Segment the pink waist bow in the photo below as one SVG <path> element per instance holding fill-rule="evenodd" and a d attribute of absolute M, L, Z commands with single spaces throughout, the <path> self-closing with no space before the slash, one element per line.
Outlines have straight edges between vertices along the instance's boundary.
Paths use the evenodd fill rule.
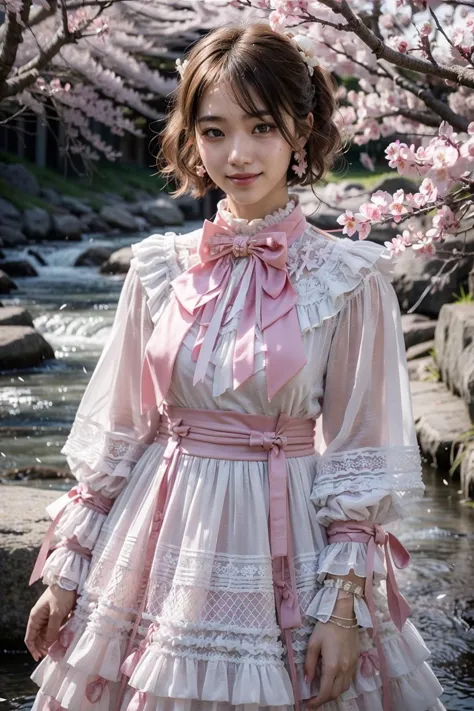
<path fill-rule="evenodd" d="M 266 359 L 267 393 L 269 401 L 305 365 L 306 359 L 296 309 L 296 293 L 287 273 L 287 247 L 304 232 L 306 220 L 298 204 L 293 212 L 277 225 L 267 226 L 251 237 L 235 234 L 218 214 L 216 223 L 205 220 L 198 245 L 199 262 L 173 280 L 171 298 L 147 347 L 143 366 L 141 386 L 141 405 L 142 413 L 163 402 L 169 389 L 173 368 L 179 348 L 189 330 L 196 321 L 201 325 L 191 356 L 196 362 L 194 384 L 205 379 L 209 363 L 222 325 L 240 313 L 233 359 L 233 380 L 235 389 L 250 378 L 254 369 L 254 346 L 257 326 L 261 331 L 265 345 Z M 247 264 L 236 285 L 232 280 L 234 258 L 246 258 Z"/>
<path fill-rule="evenodd" d="M 365 521 L 348 521 L 344 522 L 334 522 L 327 527 L 328 543 L 345 542 L 359 542 L 368 544 L 365 590 L 365 596 L 372 621 L 372 634 L 374 634 L 378 653 L 383 695 L 383 711 L 391 711 L 392 707 L 387 667 L 382 645 L 376 626 L 374 595 L 373 590 L 373 579 L 376 550 L 376 546 L 381 546 L 384 551 L 385 561 L 387 572 L 387 597 L 390 616 L 397 628 L 401 631 L 411 611 L 407 601 L 399 591 L 392 562 L 399 570 L 407 567 L 410 561 L 410 555 L 395 535 L 384 530 L 380 525 Z"/>

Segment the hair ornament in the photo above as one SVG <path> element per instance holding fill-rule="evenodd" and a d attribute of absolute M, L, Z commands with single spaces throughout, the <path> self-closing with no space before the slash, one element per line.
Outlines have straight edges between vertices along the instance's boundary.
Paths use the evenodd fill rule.
<path fill-rule="evenodd" d="M 306 63 L 310 76 L 313 76 L 314 71 L 314 67 L 319 66 L 319 61 L 314 55 L 314 44 L 310 37 L 301 34 L 293 35 L 286 32 L 286 35 L 297 49 L 303 60 Z"/>
<path fill-rule="evenodd" d="M 175 63 L 176 67 L 176 69 L 179 73 L 182 79 L 185 69 L 189 62 L 190 61 L 186 59 L 183 61 L 181 61 L 181 58 L 177 58 Z"/>

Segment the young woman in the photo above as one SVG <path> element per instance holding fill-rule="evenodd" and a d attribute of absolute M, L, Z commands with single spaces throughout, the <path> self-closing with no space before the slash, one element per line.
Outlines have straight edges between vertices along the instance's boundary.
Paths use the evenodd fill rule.
<path fill-rule="evenodd" d="M 440 686 L 427 663 L 429 652 L 407 615 L 409 610 L 397 587 L 392 562 L 404 568 L 409 554 L 382 526 L 402 516 L 406 503 L 422 493 L 420 457 L 414 428 L 399 307 L 391 282 L 392 264 L 388 251 L 373 242 L 333 238 L 308 224 L 291 186 L 312 184 L 324 174 L 342 144 L 334 119 L 334 87 L 328 75 L 313 64 L 293 39 L 262 24 L 213 30 L 189 52 L 163 138 L 164 173 L 173 174 L 183 192 L 202 195 L 215 184 L 226 192 L 213 221 L 187 235 L 155 234 L 135 244 L 111 334 L 82 400 L 63 452 L 79 484 L 48 508 L 53 520 L 33 574 L 49 586 L 31 612 L 25 642 L 36 660 L 44 657 L 31 677 L 40 685 L 33 711 L 284 711 L 321 708 L 335 711 L 441 711 Z"/>

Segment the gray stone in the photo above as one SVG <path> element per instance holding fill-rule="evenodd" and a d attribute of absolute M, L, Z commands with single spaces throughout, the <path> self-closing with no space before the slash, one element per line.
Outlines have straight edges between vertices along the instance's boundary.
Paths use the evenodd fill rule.
<path fill-rule="evenodd" d="M 29 612 L 44 589 L 43 585 L 39 582 L 29 588 L 28 582 L 40 545 L 48 527 L 50 519 L 44 508 L 62 495 L 59 491 L 5 485 L 1 487 L 0 528 L 2 543 L 0 547 L 0 598 L 3 602 L 0 606 L 0 642 L 3 648 L 15 648 L 26 649 L 23 644 Z"/>
<path fill-rule="evenodd" d="M 15 221 L 20 223 L 22 219 L 22 215 L 20 210 L 14 205 L 8 201 L 0 197 L 0 222 L 9 221 Z"/>
<path fill-rule="evenodd" d="M 42 188 L 40 192 L 40 197 L 47 202 L 51 203 L 53 205 L 60 205 L 61 201 L 61 197 L 57 191 L 51 188 Z"/>
<path fill-rule="evenodd" d="M 6 294 L 10 293 L 10 291 L 18 289 L 18 288 L 11 278 L 4 272 L 0 270 L 0 294 Z"/>
<path fill-rule="evenodd" d="M 463 398 L 471 417 L 474 422 L 474 303 L 459 303 L 455 304 L 445 304 L 441 309 L 435 332 L 436 360 L 440 369 L 442 379 L 453 393 Z"/>
<path fill-rule="evenodd" d="M 29 368 L 40 364 L 45 360 L 55 358 L 54 351 L 48 342 L 44 339 L 42 335 L 30 327 L 24 326 L 5 326 L 0 329 L 0 369 L 10 370 L 20 368 Z"/>
<path fill-rule="evenodd" d="M 24 307 L 10 306 L 3 307 L 0 312 L 0 327 L 10 325 L 14 326 L 15 325 L 34 327 L 33 319 L 30 313 Z"/>
<path fill-rule="evenodd" d="M 440 379 L 438 367 L 431 356 L 424 357 L 418 358 L 408 361 L 408 372 L 410 381 L 419 380 L 434 382 L 438 382 Z M 413 346 L 415 349 L 417 346 Z"/>
<path fill-rule="evenodd" d="M 85 215 L 93 213 L 93 211 L 91 207 L 80 200 L 74 197 L 65 195 L 61 197 L 61 205 L 73 214 L 77 216 Z"/>
<path fill-rule="evenodd" d="M 133 255 L 131 247 L 124 247 L 112 253 L 108 260 L 100 267 L 100 272 L 103 274 L 126 274 L 129 269 L 131 260 Z"/>
<path fill-rule="evenodd" d="M 451 465 L 451 447 L 453 450 L 454 458 L 459 448 L 458 438 L 461 433 L 473 427 L 465 404 L 462 399 L 452 394 L 443 382 L 418 381 L 410 382 L 416 432 L 421 449 L 428 461 L 443 472 L 449 472 Z M 454 474 L 459 476 L 459 468 Z"/>
<path fill-rule="evenodd" d="M 90 266 L 99 266 L 109 259 L 109 258 L 114 251 L 113 248 L 110 248 L 98 246 L 93 246 L 88 249 L 78 256 L 74 264 L 75 267 Z"/>
<path fill-rule="evenodd" d="M 52 222 L 50 214 L 44 209 L 38 207 L 26 208 L 24 214 L 24 232 L 30 237 L 36 239 L 43 239 L 50 233 L 52 226 Z"/>
<path fill-rule="evenodd" d="M 79 218 L 81 223 L 82 229 L 84 233 L 92 233 L 96 234 L 101 233 L 110 233 L 113 229 L 111 225 L 110 225 L 97 214 L 92 212 L 91 214 L 83 215 Z"/>
<path fill-rule="evenodd" d="M 463 239 L 455 239 L 447 240 L 437 247 L 448 255 L 428 257 L 415 257 L 410 249 L 406 250 L 395 262 L 393 285 L 397 294 L 400 305 L 403 311 L 407 311 L 417 303 L 429 286 L 430 290 L 416 307 L 416 312 L 437 318 L 443 304 L 454 302 L 454 293 L 459 292 L 461 286 L 467 287 L 468 275 L 474 264 L 474 232 L 467 239 L 467 255 L 458 259 L 455 269 L 445 266 L 443 273 L 437 277 L 439 272 L 449 255 L 455 255 L 454 249 L 460 251 L 463 245 Z"/>
<path fill-rule="evenodd" d="M 38 196 L 40 192 L 40 187 L 36 177 L 21 164 L 19 163 L 12 164 L 0 163 L 0 177 L 7 181 L 9 185 L 27 195 L 32 196 Z"/>
<path fill-rule="evenodd" d="M 136 232 L 138 229 L 138 225 L 134 216 L 121 206 L 117 205 L 105 205 L 100 212 L 100 217 L 108 223 L 124 232 Z"/>
<path fill-rule="evenodd" d="M 0 224 L 0 234 L 3 242 L 5 246 L 10 247 L 15 247 L 19 245 L 23 245 L 28 244 L 28 240 L 21 230 L 20 231 L 17 227 L 13 227 L 9 225 Z"/>
<path fill-rule="evenodd" d="M 415 345 L 433 340 L 437 321 L 420 314 L 415 313 L 413 314 L 403 314 L 401 317 L 402 327 L 406 349 L 408 349 Z"/>
<path fill-rule="evenodd" d="M 68 214 L 55 214 L 53 217 L 53 233 L 56 239 L 79 241 L 82 234 L 82 228 L 79 219 L 75 216 Z"/>
<path fill-rule="evenodd" d="M 10 260 L 8 261 L 4 261 L 0 263 L 0 266 L 3 271 L 11 277 L 27 277 L 38 276 L 38 273 L 32 264 L 26 260 Z"/>
<path fill-rule="evenodd" d="M 431 350 L 435 347 L 435 340 L 431 340 L 425 342 L 416 344 L 407 349 L 406 356 L 408 361 L 422 358 L 429 355 Z"/>
<path fill-rule="evenodd" d="M 140 203 L 140 214 L 147 219 L 149 223 L 156 226 L 175 225 L 182 225 L 184 222 L 184 216 L 178 205 L 174 202 L 166 194 L 161 194 L 154 199 L 147 202 Z"/>
<path fill-rule="evenodd" d="M 199 220 L 201 217 L 201 201 L 189 195 L 185 195 L 174 199 L 174 203 L 178 206 L 183 215 L 185 220 Z"/>

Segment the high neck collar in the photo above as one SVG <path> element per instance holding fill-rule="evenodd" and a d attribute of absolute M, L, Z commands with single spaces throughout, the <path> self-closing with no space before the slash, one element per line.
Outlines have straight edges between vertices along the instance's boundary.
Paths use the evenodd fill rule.
<path fill-rule="evenodd" d="M 279 208 L 263 217 L 250 220 L 236 217 L 229 211 L 226 197 L 222 199 L 217 203 L 217 213 L 214 222 L 228 225 L 235 233 L 250 236 L 255 235 L 257 232 L 265 227 L 285 221 L 286 218 L 294 212 L 299 212 L 301 209 L 299 202 L 299 195 L 290 193 L 288 201 L 284 208 Z"/>

